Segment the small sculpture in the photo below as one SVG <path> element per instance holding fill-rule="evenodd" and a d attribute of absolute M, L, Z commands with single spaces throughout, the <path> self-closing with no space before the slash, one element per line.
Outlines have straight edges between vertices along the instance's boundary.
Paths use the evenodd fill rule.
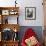
<path fill-rule="evenodd" d="M 17 3 L 16 1 L 18 0 L 15 0 L 15 8 Z"/>
<path fill-rule="evenodd" d="M 5 24 L 8 24 L 8 19 L 9 18 L 5 19 Z"/>

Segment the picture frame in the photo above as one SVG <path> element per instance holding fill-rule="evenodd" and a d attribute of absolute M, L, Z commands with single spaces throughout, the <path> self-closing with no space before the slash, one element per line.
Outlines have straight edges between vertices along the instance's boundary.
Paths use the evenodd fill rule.
<path fill-rule="evenodd" d="M 25 7 L 25 19 L 28 20 L 36 20 L 36 7 Z"/>
<path fill-rule="evenodd" d="M 2 15 L 9 15 L 9 10 L 2 10 Z"/>

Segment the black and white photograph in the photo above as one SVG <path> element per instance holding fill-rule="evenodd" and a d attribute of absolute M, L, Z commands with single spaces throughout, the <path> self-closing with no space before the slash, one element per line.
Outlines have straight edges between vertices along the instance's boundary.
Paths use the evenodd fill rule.
<path fill-rule="evenodd" d="M 34 7 L 25 7 L 25 19 L 30 20 L 35 20 L 36 18 L 36 8 Z"/>

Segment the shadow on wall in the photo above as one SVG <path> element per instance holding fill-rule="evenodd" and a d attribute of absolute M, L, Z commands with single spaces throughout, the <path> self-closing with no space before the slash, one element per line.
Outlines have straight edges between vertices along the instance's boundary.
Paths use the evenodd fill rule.
<path fill-rule="evenodd" d="M 43 36 L 42 38 L 43 33 L 42 35 L 43 29 L 42 31 L 42 26 L 21 26 L 20 29 L 19 35 L 20 43 L 22 39 L 26 30 L 29 28 L 31 28 L 35 31 L 33 32 L 36 32 L 38 38 L 41 43 L 43 42 Z"/>

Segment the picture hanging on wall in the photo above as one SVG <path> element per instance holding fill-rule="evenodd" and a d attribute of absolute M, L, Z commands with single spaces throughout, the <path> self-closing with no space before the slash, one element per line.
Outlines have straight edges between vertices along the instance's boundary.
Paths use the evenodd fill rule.
<path fill-rule="evenodd" d="M 36 18 L 36 7 L 25 7 L 25 19 L 28 20 L 35 20 Z"/>

